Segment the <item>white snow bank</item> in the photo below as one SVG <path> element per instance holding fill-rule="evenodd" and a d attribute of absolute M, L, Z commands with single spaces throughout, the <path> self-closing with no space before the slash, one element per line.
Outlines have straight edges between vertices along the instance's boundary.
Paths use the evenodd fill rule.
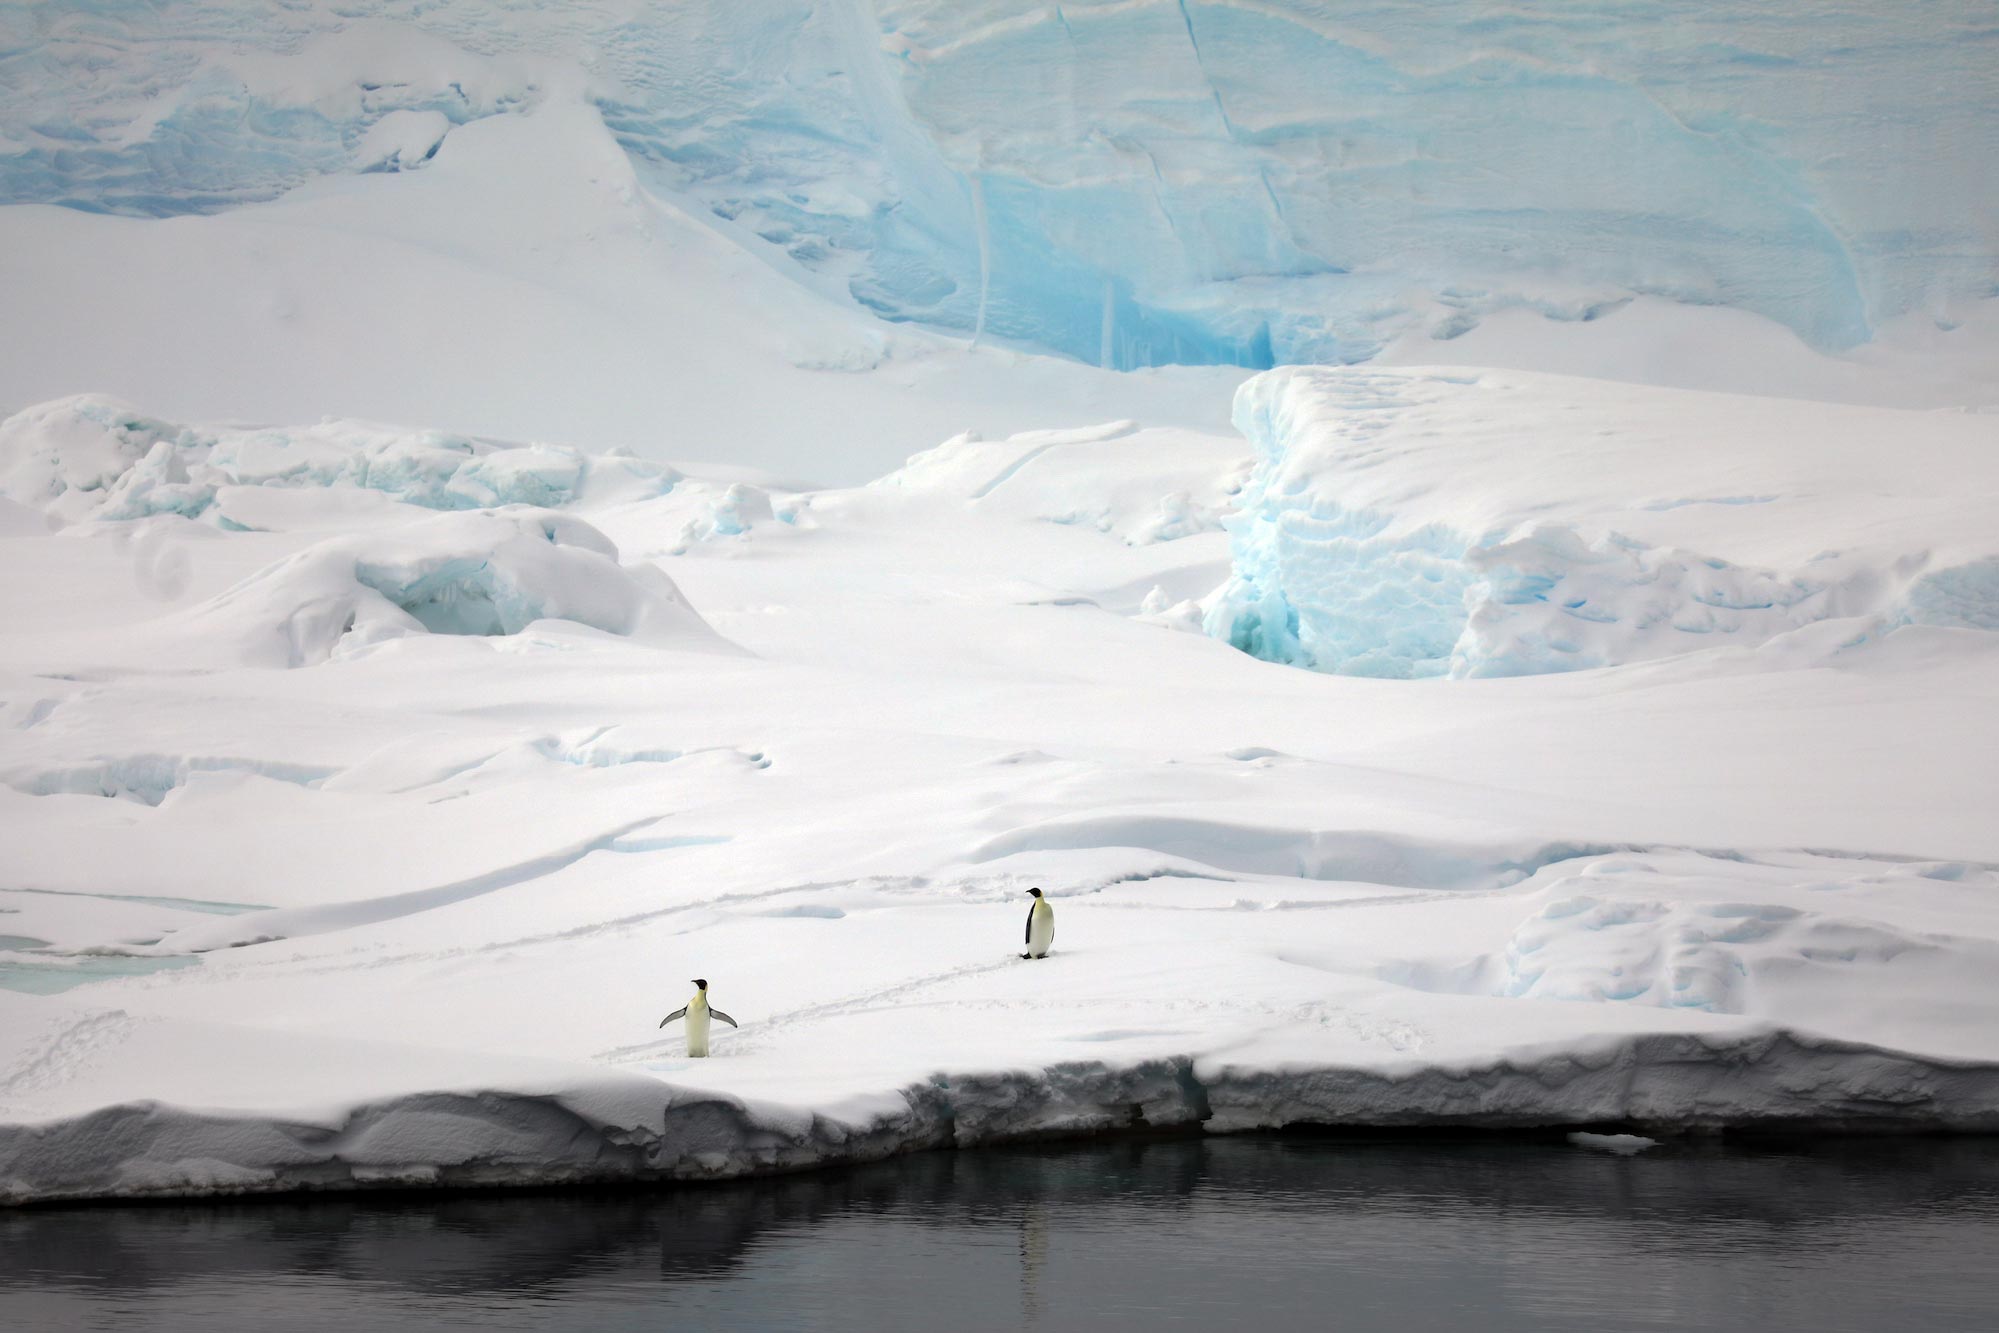
<path fill-rule="evenodd" d="M 1212 1061 L 1154 1060 L 1123 1069 L 1080 1060 L 1044 1069 L 941 1075 L 887 1093 L 817 1109 L 771 1104 L 624 1076 L 541 1093 L 480 1089 L 415 1093 L 328 1112 L 249 1117 L 138 1101 L 43 1124 L 0 1124 L 0 1202 L 396 1187 L 456 1187 L 716 1179 L 873 1160 L 899 1152 L 1044 1137 L 1200 1127 L 1223 1131 L 1330 1125 L 1530 1127 L 1582 1123 L 1664 1126 L 1675 1132 L 1731 1126 L 1775 1130 L 1879 1130 L 1909 1123 L 1972 1131 L 1999 1129 L 1999 1066 L 1922 1061 L 1887 1052 L 1769 1033 L 1722 1039 L 1659 1036 L 1460 1068 L 1257 1070 Z M 1582 1132 L 1569 1136 L 1580 1146 L 1623 1154 L 1654 1146 L 1645 1135 Z M 102 1019 L 95 1035 L 115 1042 L 129 1023 Z"/>
<path fill-rule="evenodd" d="M 231 643 L 236 660 L 257 666 L 300 667 L 411 634 L 514 635 L 540 620 L 565 620 L 641 641 L 710 650 L 732 651 L 683 598 L 672 580 L 652 565 L 621 566 L 616 546 L 587 522 L 550 511 L 508 506 L 497 510 L 435 516 L 388 533 L 332 538 L 307 548 L 174 619 L 181 636 Z"/>
<path fill-rule="evenodd" d="M 1365 371 L 1295 368 L 1265 373 L 1238 391 L 1235 420 L 1259 455 L 1231 528 L 1235 575 L 1208 605 L 1208 631 L 1258 656 L 1346 674 L 1398 677 L 1512 675 L 1613 665 L 1726 644 L 1752 646 L 1820 620 L 1850 620 L 1849 642 L 1904 622 L 1983 629 L 1999 624 L 1999 458 L 1990 414 L 1865 408 L 1612 384 L 1516 372 Z"/>

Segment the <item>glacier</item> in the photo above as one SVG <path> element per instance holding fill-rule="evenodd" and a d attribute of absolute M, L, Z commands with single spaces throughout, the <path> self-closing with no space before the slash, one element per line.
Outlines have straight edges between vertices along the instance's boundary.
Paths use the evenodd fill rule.
<path fill-rule="evenodd" d="M 1827 350 L 1855 346 L 1904 315 L 1951 328 L 1999 290 L 1999 265 L 1986 222 L 1999 208 L 1999 45 L 1987 5 L 1964 0 L 1877 12 L 1838 7 L 1751 14 L 1706 0 L 1649 0 L 1586 13 L 1492 11 L 1480 5 L 1216 0 L 928 0 L 543 6 L 499 0 L 262 8 L 42 0 L 0 14 L 0 200 L 155 217 L 229 209 L 332 174 L 423 170 L 459 126 L 578 98 L 593 108 L 648 186 L 688 203 L 798 276 L 882 316 L 1026 344 L 1104 367 L 1362 361 L 1410 334 L 1450 341 L 1509 309 L 1585 323 L 1651 298 L 1755 312 Z"/>

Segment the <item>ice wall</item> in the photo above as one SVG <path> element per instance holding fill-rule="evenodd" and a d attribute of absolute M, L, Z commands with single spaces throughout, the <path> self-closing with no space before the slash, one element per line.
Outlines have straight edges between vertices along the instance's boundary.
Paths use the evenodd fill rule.
<path fill-rule="evenodd" d="M 1516 9 L 1467 0 L 1418 5 L 1402 0 L 870 0 L 534 5 L 518 0 L 395 0 L 338 8 L 63 1 L 9 7 L 0 17 L 0 199 L 159 215 L 231 206 L 327 172 L 418 168 L 451 125 L 572 95 L 590 98 L 651 181 L 781 249 L 807 280 L 838 288 L 882 315 L 1016 339 L 1104 365 L 1363 360 L 1398 332 L 1463 333 L 1493 310 L 1524 305 L 1560 319 L 1590 320 L 1640 294 L 1737 307 L 1779 320 L 1823 348 L 1862 342 L 1882 319 L 1916 310 L 1948 325 L 1968 302 L 1999 293 L 1999 24 L 1985 0 L 1871 7 L 1806 0 L 1771 7 L 1674 0 Z"/>
<path fill-rule="evenodd" d="M 1402 678 L 1520 675 L 1616 665 L 1722 646 L 1751 647 L 1829 621 L 1806 655 L 1847 647 L 1908 623 L 1987 631 L 1999 624 L 1999 550 L 1989 517 L 1999 488 L 1988 415 L 1866 408 L 1633 386 L 1516 372 L 1394 371 L 1290 366 L 1250 378 L 1235 396 L 1235 422 L 1258 456 L 1230 518 L 1232 576 L 1206 600 L 1205 629 L 1256 656 L 1338 674 Z"/>

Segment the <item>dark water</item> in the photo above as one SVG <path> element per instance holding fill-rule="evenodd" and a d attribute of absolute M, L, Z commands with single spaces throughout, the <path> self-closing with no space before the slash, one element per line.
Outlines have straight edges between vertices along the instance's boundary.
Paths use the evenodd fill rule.
<path fill-rule="evenodd" d="M 297 1201 L 0 1212 L 0 1327 L 9 1330 L 711 1329 L 1036 1329 L 1177 1327 L 1369 1330 L 1999 1330 L 1999 1143 L 1991 1140 L 1827 1141 L 1786 1149 L 1663 1148 L 1625 1159 L 1551 1142 L 1219 1139 L 919 1155 L 875 1166 L 736 1185 L 651 1192 Z"/>

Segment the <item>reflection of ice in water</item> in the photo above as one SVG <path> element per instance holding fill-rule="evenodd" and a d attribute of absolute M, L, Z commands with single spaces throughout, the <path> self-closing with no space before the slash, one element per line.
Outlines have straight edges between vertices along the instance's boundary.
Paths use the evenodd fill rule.
<path fill-rule="evenodd" d="M 1049 1247 L 1049 1225 L 1046 1207 L 1038 1202 L 1030 1202 L 1022 1211 L 1020 1222 L 1020 1244 L 1023 1324 L 1031 1326 L 1039 1324 L 1041 1315 L 1041 1282 Z"/>
<path fill-rule="evenodd" d="M 48 941 L 26 936 L 0 935 L 0 988 L 34 994 L 54 994 L 93 982 L 181 968 L 200 962 L 192 955 L 141 957 L 118 955 L 55 955 L 35 953 L 48 945 Z"/>

